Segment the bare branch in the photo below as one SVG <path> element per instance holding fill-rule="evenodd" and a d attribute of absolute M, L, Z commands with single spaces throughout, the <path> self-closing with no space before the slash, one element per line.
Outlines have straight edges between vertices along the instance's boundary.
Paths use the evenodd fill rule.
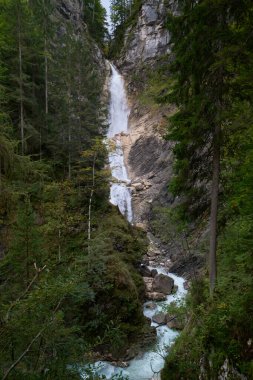
<path fill-rule="evenodd" d="M 23 352 L 6 371 L 4 376 L 3 376 L 2 380 L 6 380 L 10 373 L 18 364 L 29 351 L 31 347 L 34 343 L 42 334 L 50 324 L 52 324 L 54 320 L 54 316 L 58 309 L 63 299 L 64 298 L 61 298 L 53 312 L 52 319 L 49 323 L 49 324 L 44 325 L 44 326 L 35 336 Z"/>
<path fill-rule="evenodd" d="M 6 314 L 5 320 L 8 321 L 9 319 L 10 313 L 14 306 L 28 293 L 33 284 L 36 280 L 41 272 L 46 268 L 46 266 L 45 264 L 43 268 L 38 268 L 36 264 L 35 262 L 34 265 L 36 272 L 35 276 L 33 278 L 25 290 L 10 306 Z"/>

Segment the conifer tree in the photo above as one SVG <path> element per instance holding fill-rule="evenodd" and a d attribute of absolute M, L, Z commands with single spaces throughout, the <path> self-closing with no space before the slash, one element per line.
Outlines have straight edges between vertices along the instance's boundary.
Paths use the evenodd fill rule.
<path fill-rule="evenodd" d="M 174 150 L 177 158 L 176 167 L 177 175 L 172 186 L 176 194 L 182 192 L 187 194 L 189 203 L 198 216 L 210 204 L 211 209 L 210 222 L 210 241 L 209 260 L 210 290 L 213 294 L 216 280 L 217 221 L 220 167 L 220 155 L 226 121 L 227 111 L 231 104 L 230 90 L 228 85 L 231 74 L 227 64 L 223 59 L 224 53 L 233 40 L 233 30 L 230 26 L 237 17 L 229 6 L 227 0 L 221 0 L 217 2 L 211 0 L 194 2 L 190 1 L 179 1 L 179 15 L 169 17 L 169 28 L 172 32 L 173 52 L 176 58 L 170 67 L 175 74 L 176 81 L 172 98 L 179 107 L 179 111 L 171 119 L 171 128 L 169 132 L 169 138 L 174 139 L 177 143 Z M 211 189 L 210 200 L 203 195 L 209 183 L 211 183 Z"/>

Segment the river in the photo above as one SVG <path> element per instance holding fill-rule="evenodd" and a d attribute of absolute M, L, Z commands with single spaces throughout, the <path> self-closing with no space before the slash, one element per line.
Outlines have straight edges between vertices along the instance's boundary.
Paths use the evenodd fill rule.
<path fill-rule="evenodd" d="M 110 83 L 110 99 L 109 118 L 110 124 L 107 135 L 109 151 L 109 162 L 113 179 L 111 183 L 110 192 L 110 199 L 111 203 L 118 207 L 121 212 L 127 219 L 130 223 L 134 223 L 131 198 L 131 192 L 129 187 L 130 181 L 127 173 L 121 141 L 122 134 L 128 133 L 128 124 L 129 110 L 125 88 L 124 79 L 112 64 L 111 69 L 112 73 Z M 94 370 L 98 375 L 102 375 L 109 379 L 121 374 L 130 380 L 149 380 L 160 379 L 160 372 L 164 365 L 164 359 L 168 349 L 173 343 L 178 335 L 177 331 L 173 330 L 166 326 L 160 326 L 152 321 L 152 317 L 159 312 L 165 309 L 172 302 L 182 300 L 186 293 L 183 285 L 184 279 L 166 271 L 164 267 L 155 267 L 157 271 L 173 278 L 175 283 L 178 287 L 176 294 L 167 296 L 166 301 L 160 302 L 155 302 L 156 307 L 153 311 L 146 307 L 150 301 L 143 304 L 143 312 L 146 317 L 150 318 L 152 326 L 156 326 L 157 336 L 157 340 L 156 345 L 152 347 L 144 353 L 130 361 L 128 367 L 123 369 L 112 365 L 108 362 L 98 361 L 93 366 Z M 83 378 L 86 378 L 83 373 Z"/>

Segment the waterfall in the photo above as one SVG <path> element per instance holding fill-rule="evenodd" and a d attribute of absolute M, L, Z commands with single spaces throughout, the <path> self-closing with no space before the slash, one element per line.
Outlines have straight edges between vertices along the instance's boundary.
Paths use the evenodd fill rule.
<path fill-rule="evenodd" d="M 128 131 L 128 121 L 129 111 L 124 83 L 124 81 L 122 77 L 113 65 L 109 65 L 111 66 L 112 73 L 109 90 L 110 92 L 110 98 L 109 119 L 110 125 L 108 130 L 107 137 L 110 141 L 109 145 L 109 162 L 113 179 L 110 189 L 110 202 L 116 206 L 118 206 L 121 213 L 126 217 L 129 222 L 132 222 L 133 218 L 131 199 L 131 192 L 128 186 L 130 182 L 124 161 L 124 157 L 121 140 L 122 134 L 126 134 Z"/>
<path fill-rule="evenodd" d="M 106 361 L 97 361 L 90 366 L 93 372 L 108 380 L 114 378 L 118 375 L 123 376 L 129 380 L 149 380 L 160 379 L 160 374 L 165 362 L 164 358 L 167 354 L 167 349 L 172 345 L 179 333 L 165 325 L 161 326 L 152 321 L 152 317 L 156 314 L 165 310 L 167 306 L 173 302 L 182 300 L 186 293 L 183 285 L 185 280 L 184 279 L 166 271 L 164 267 L 159 266 L 155 268 L 157 272 L 172 277 L 178 289 L 176 293 L 167 296 L 165 301 L 159 302 L 153 302 L 155 309 L 151 309 L 147 306 L 150 301 L 144 303 L 143 308 L 143 312 L 146 317 L 150 319 L 151 325 L 156 327 L 157 339 L 155 346 L 147 347 L 145 352 L 139 353 L 141 354 L 128 362 L 128 367 L 124 368 L 118 367 Z M 118 72 L 115 67 L 111 65 L 112 74 L 110 84 L 110 92 L 111 98 L 109 111 L 110 119 L 110 126 L 107 134 L 109 153 L 109 161 L 112 174 L 114 181 L 112 181 L 110 191 L 110 200 L 112 204 L 116 205 L 129 222 L 132 222 L 133 218 L 131 199 L 131 193 L 128 186 L 130 182 L 125 165 L 121 139 L 122 135 L 128 133 L 128 121 L 129 111 L 123 78 Z M 89 379 L 86 374 L 82 372 L 82 379 Z"/>

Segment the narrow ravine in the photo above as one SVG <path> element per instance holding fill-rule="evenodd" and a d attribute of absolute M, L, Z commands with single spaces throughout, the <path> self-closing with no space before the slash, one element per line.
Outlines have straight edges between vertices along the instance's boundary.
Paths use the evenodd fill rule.
<path fill-rule="evenodd" d="M 160 326 L 152 321 L 153 316 L 165 310 L 170 303 L 183 299 L 186 293 L 184 286 L 184 279 L 166 271 L 161 265 L 155 268 L 149 267 L 150 270 L 156 269 L 159 274 L 163 274 L 172 278 L 177 289 L 176 293 L 166 296 L 166 300 L 161 302 L 151 301 L 145 302 L 143 306 L 143 312 L 145 316 L 151 320 L 151 326 L 156 326 L 157 336 L 157 342 L 149 349 L 128 362 L 126 368 L 116 367 L 109 362 L 101 361 L 96 362 L 93 366 L 94 370 L 97 374 L 102 375 L 109 379 L 116 375 L 121 374 L 130 380 L 152 380 L 160 378 L 160 372 L 164 365 L 164 359 L 168 349 L 173 343 L 178 334 L 176 330 L 171 329 L 166 325 Z M 124 159 L 124 154 L 121 142 L 121 137 L 128 132 L 128 122 L 129 110 L 124 82 L 123 78 L 114 66 L 110 64 L 112 73 L 109 86 L 110 98 L 109 118 L 110 124 L 107 135 L 109 154 L 109 162 L 113 179 L 111 183 L 110 194 L 110 200 L 112 204 L 119 207 L 120 212 L 126 217 L 129 222 L 134 224 L 134 220 L 132 208 L 131 193 L 129 186 L 130 184 Z M 148 307 L 152 302 L 153 308 Z"/>

